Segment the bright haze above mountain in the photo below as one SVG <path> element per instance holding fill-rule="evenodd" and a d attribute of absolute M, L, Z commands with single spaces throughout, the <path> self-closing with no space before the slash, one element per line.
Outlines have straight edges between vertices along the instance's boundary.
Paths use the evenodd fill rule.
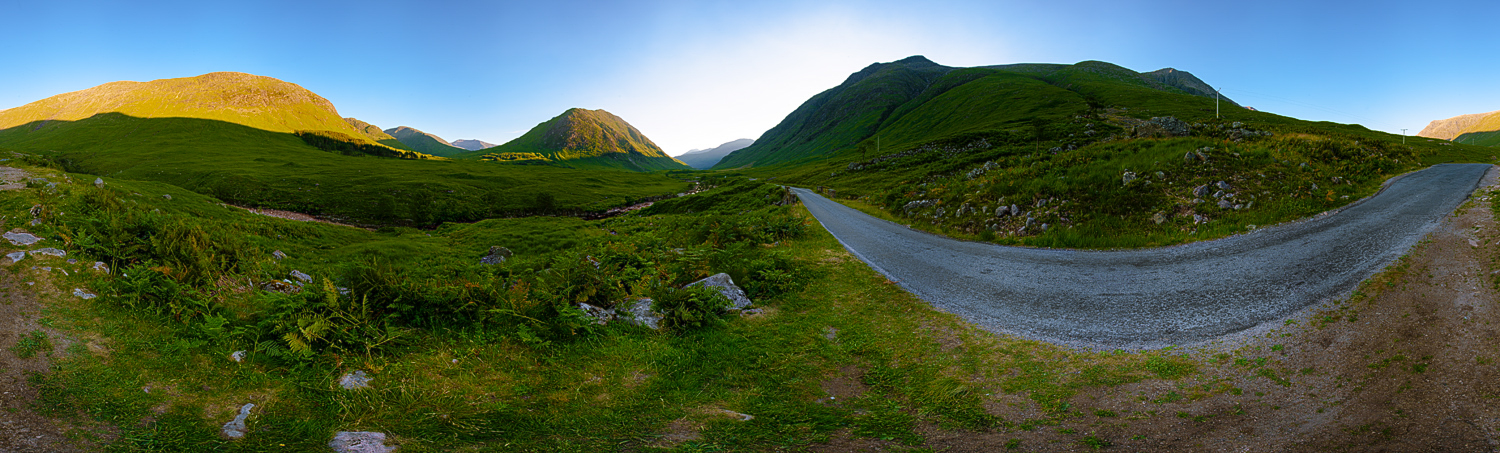
<path fill-rule="evenodd" d="M 570 108 L 604 109 L 626 119 L 671 155 L 762 134 L 808 99 L 870 64 L 922 55 L 940 64 L 957 67 L 1033 62 L 1057 64 L 1099 59 L 1142 72 L 1171 67 L 1191 72 L 1242 104 L 1298 118 L 1360 124 L 1386 131 L 1415 133 L 1433 119 L 1500 108 L 1500 90 L 1492 89 L 1500 59 L 1491 58 L 1490 20 L 1500 12 L 1496 2 L 1310 2 L 1060 1 L 604 2 L 24 2 L 9 4 L 0 37 L 10 44 L 0 75 L 0 109 L 119 80 L 145 81 L 230 71 L 269 76 L 300 85 L 333 101 L 341 114 L 384 127 L 408 125 L 442 137 L 470 137 L 501 144 Z"/>

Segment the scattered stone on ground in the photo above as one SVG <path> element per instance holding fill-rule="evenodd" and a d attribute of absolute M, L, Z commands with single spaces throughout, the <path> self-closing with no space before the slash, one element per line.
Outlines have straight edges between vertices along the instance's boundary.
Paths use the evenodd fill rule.
<path fill-rule="evenodd" d="M 241 407 L 237 416 L 222 427 L 222 433 L 226 436 L 233 439 L 243 438 L 247 432 L 247 427 L 246 420 L 255 404 L 251 403 L 247 403 Z"/>
<path fill-rule="evenodd" d="M 62 250 L 48 247 L 28 252 L 34 256 L 37 255 L 46 255 L 60 258 L 66 256 L 66 252 Z"/>
<path fill-rule="evenodd" d="M 172 198 L 173 197 L 169 194 L 165 194 L 164 193 L 163 198 L 167 200 L 171 200 Z"/>
<path fill-rule="evenodd" d="M 95 178 L 97 179 L 93 183 L 95 187 L 99 188 L 103 188 L 105 184 L 102 178 Z"/>
<path fill-rule="evenodd" d="M 233 361 L 237 363 L 242 363 L 245 359 L 246 355 L 246 351 L 242 350 L 232 352 L 229 357 Z"/>
<path fill-rule="evenodd" d="M 3 234 L 3 237 L 14 245 L 23 246 L 28 246 L 36 243 L 43 239 L 24 231 L 11 231 Z"/>
<path fill-rule="evenodd" d="M 97 297 L 97 295 L 93 293 L 87 291 L 80 288 L 74 288 L 72 293 L 73 295 L 82 299 L 87 300 Z"/>
<path fill-rule="evenodd" d="M 301 288 L 298 287 L 285 280 L 272 280 L 266 282 L 261 285 L 261 289 L 262 289 L 268 292 L 273 292 L 289 294 L 300 292 Z"/>
<path fill-rule="evenodd" d="M 10 253 L 5 256 L 10 259 L 12 263 L 18 262 L 26 257 L 26 251 L 18 251 Z"/>
<path fill-rule="evenodd" d="M 579 303 L 578 308 L 589 318 L 593 320 L 596 325 L 604 325 L 615 319 L 616 315 L 615 310 L 611 309 L 606 309 L 585 303 Z"/>
<path fill-rule="evenodd" d="M 491 265 L 496 265 L 504 262 L 514 254 L 508 248 L 500 246 L 492 246 L 489 250 L 488 254 L 480 259 L 480 264 Z"/>
<path fill-rule="evenodd" d="M 348 373 L 340 377 L 339 382 L 340 387 L 347 390 L 369 388 L 372 378 L 368 377 L 363 370 L 358 370 Z"/>
<path fill-rule="evenodd" d="M 280 250 L 275 250 L 272 254 L 274 259 L 279 260 L 286 258 L 287 256 L 285 253 Z"/>
<path fill-rule="evenodd" d="M 100 262 L 96 261 L 91 268 L 92 270 L 108 274 L 110 270 L 108 266 L 104 262 Z"/>
<path fill-rule="evenodd" d="M 306 283 L 311 283 L 313 278 L 309 275 L 298 270 L 292 270 L 289 275 L 293 278 Z"/>
<path fill-rule="evenodd" d="M 685 287 L 689 287 L 702 285 L 715 288 L 718 292 L 726 297 L 731 303 L 731 309 L 744 309 L 753 303 L 741 288 L 735 285 L 730 276 L 725 273 L 720 273 L 692 283 Z"/>
<path fill-rule="evenodd" d="M 624 311 L 629 315 L 627 321 L 635 325 L 645 326 L 654 330 L 659 330 L 662 317 L 653 311 L 653 300 L 649 298 L 640 298 Z"/>
<path fill-rule="evenodd" d="M 398 447 L 385 445 L 387 434 L 379 432 L 358 432 L 342 431 L 337 433 L 332 441 L 328 444 L 335 452 L 342 453 L 387 453 L 395 451 Z"/>

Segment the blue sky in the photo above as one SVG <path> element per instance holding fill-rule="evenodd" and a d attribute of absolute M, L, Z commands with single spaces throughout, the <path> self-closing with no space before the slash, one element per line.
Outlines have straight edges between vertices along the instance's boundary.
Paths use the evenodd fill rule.
<path fill-rule="evenodd" d="M 0 110 L 113 81 L 187 77 L 215 71 L 238 71 L 274 77 L 301 85 L 331 100 L 342 113 L 385 127 L 408 125 L 449 139 L 476 138 L 499 144 L 572 107 L 609 110 L 632 123 L 671 154 L 761 135 L 809 97 L 834 85 L 864 66 L 919 54 L 949 66 L 1102 60 L 1144 72 L 1170 66 L 1193 73 L 1243 104 L 1298 118 L 1363 124 L 1373 129 L 1414 134 L 1431 120 L 1500 109 L 1500 61 L 1494 49 L 1500 38 L 1492 32 L 1500 2 L 1138 1 L 968 1 L 480 2 L 437 1 L 153 2 L 54 2 L 7 2 L 0 40 L 8 44 L 0 65 Z"/>

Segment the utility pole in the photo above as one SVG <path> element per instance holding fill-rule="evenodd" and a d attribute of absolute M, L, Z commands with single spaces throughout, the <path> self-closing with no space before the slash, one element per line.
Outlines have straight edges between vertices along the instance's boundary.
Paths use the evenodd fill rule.
<path fill-rule="evenodd" d="M 1408 129 L 1403 128 L 1402 131 L 1403 141 L 1403 145 L 1407 144 L 1406 143 L 1406 132 Z"/>
<path fill-rule="evenodd" d="M 1218 88 L 1215 88 L 1216 100 L 1216 119 L 1220 119 L 1220 92 Z"/>

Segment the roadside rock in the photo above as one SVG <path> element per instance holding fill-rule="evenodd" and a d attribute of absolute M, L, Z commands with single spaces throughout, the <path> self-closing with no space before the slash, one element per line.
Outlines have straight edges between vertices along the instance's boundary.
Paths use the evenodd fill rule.
<path fill-rule="evenodd" d="M 731 309 L 743 309 L 751 304 L 752 302 L 741 288 L 737 287 L 728 274 L 720 273 L 684 286 L 687 287 L 702 285 L 713 287 L 717 290 L 731 302 Z"/>
<path fill-rule="evenodd" d="M 645 326 L 654 330 L 659 330 L 662 317 L 652 310 L 653 304 L 653 300 L 649 298 L 640 298 L 624 312 L 630 316 L 624 319 L 628 322 L 635 325 Z"/>
<path fill-rule="evenodd" d="M 504 262 L 514 254 L 508 248 L 500 246 L 492 246 L 489 250 L 488 254 L 480 259 L 480 264 L 491 265 L 496 265 Z"/>
<path fill-rule="evenodd" d="M 347 373 L 340 377 L 339 382 L 340 387 L 347 390 L 370 388 L 370 383 L 373 379 L 367 376 L 363 370 L 357 370 L 352 372 Z"/>
<path fill-rule="evenodd" d="M 222 426 L 222 433 L 227 437 L 234 439 L 243 438 L 247 432 L 247 427 L 246 420 L 250 412 L 256 405 L 252 403 L 248 403 L 241 407 L 239 413 L 234 419 Z"/>
<path fill-rule="evenodd" d="M 41 238 L 26 232 L 8 232 L 3 234 L 3 237 L 14 245 L 23 246 L 28 246 L 33 244 L 42 240 Z"/>
<path fill-rule="evenodd" d="M 328 445 L 337 453 L 387 453 L 395 451 L 398 447 L 385 445 L 387 434 L 379 432 L 356 432 L 342 431 L 337 433 L 334 438 Z"/>

